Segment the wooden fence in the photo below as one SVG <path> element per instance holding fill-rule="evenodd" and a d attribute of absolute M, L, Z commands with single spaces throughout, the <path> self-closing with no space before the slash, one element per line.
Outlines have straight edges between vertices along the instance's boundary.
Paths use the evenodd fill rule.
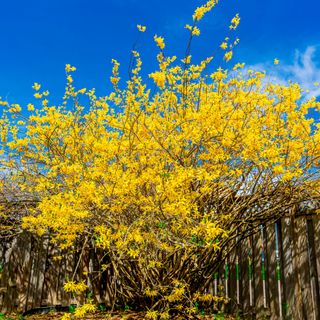
<path fill-rule="evenodd" d="M 271 319 L 320 319 L 320 293 L 319 289 L 320 275 L 320 218 L 316 215 L 284 218 L 275 223 L 260 226 L 260 230 L 255 234 L 241 241 L 237 247 L 214 275 L 209 289 L 213 294 L 230 298 L 230 308 L 242 318 Z M 26 311 L 37 307 L 62 305 L 67 306 L 73 303 L 82 303 L 73 299 L 70 294 L 64 293 L 63 286 L 66 279 L 71 279 L 75 270 L 78 281 L 83 273 L 93 274 L 101 268 L 103 254 L 96 249 L 92 249 L 79 260 L 80 250 L 75 250 L 73 254 L 60 254 L 57 260 L 57 249 L 52 245 L 47 237 L 37 239 L 27 232 L 23 232 L 9 243 L 2 240 L 0 247 L 0 309 L 4 312 L 14 310 Z M 109 280 L 112 275 L 106 271 L 98 276 L 91 284 L 96 300 L 107 305 L 110 301 Z"/>

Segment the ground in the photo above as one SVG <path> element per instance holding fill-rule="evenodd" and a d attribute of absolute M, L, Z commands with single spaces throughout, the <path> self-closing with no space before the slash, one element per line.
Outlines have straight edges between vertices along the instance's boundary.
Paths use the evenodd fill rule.
<path fill-rule="evenodd" d="M 145 319 L 144 313 L 134 312 L 119 312 L 115 313 L 101 312 L 96 312 L 87 315 L 82 319 L 91 320 L 141 320 Z M 4 315 L 0 316 L 0 320 L 32 320 L 58 320 L 62 318 L 63 313 L 49 313 L 45 314 L 37 314 L 23 317 L 15 314 L 8 315 Z M 224 319 L 227 320 L 231 320 L 235 318 L 228 316 L 223 317 L 223 316 L 218 317 L 210 316 L 199 316 L 199 318 L 188 318 L 191 319 L 215 320 L 220 320 Z M 186 318 L 181 316 L 174 319 L 175 320 L 186 320 Z"/>

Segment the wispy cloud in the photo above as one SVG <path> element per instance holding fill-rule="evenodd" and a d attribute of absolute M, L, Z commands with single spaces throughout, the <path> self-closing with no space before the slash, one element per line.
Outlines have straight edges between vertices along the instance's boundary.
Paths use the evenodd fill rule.
<path fill-rule="evenodd" d="M 292 65 L 283 65 L 284 72 L 288 72 L 289 75 L 292 75 L 292 79 L 300 84 L 303 88 L 310 90 L 308 96 L 316 96 L 316 97 L 320 96 L 320 87 L 313 85 L 317 82 L 320 82 L 320 67 L 316 63 L 317 56 L 319 56 L 319 52 L 317 52 L 317 46 L 308 46 L 306 50 L 303 52 L 296 50 L 294 62 Z"/>
<path fill-rule="evenodd" d="M 280 64 L 272 68 L 271 76 L 272 80 L 274 80 L 279 83 L 286 83 L 290 80 L 291 82 L 295 82 L 299 83 L 304 90 L 309 90 L 306 93 L 306 97 L 309 98 L 313 96 L 320 97 L 320 86 L 315 84 L 320 82 L 320 67 L 316 60 L 320 61 L 320 51 L 318 46 L 308 46 L 304 51 L 296 50 L 293 61 L 288 63 L 284 63 L 280 61 Z M 250 68 L 257 70 L 270 70 L 270 63 L 262 63 L 250 66 Z"/>

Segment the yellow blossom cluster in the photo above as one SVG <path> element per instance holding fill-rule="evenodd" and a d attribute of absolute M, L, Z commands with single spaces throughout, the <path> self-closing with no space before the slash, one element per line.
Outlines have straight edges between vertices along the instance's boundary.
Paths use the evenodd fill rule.
<path fill-rule="evenodd" d="M 154 37 L 154 41 L 155 41 L 157 46 L 162 50 L 165 48 L 164 38 L 156 35 Z"/>
<path fill-rule="evenodd" d="M 205 14 L 212 10 L 212 9 L 218 2 L 218 0 L 209 0 L 202 6 L 198 7 L 195 11 L 193 15 L 193 20 L 198 21 L 202 19 Z"/>
<path fill-rule="evenodd" d="M 75 292 L 79 293 L 84 291 L 88 288 L 86 284 L 82 281 L 78 283 L 77 283 L 73 281 L 69 281 L 64 284 L 64 290 L 67 292 Z"/>
<path fill-rule="evenodd" d="M 235 30 L 237 28 L 240 23 L 240 19 L 239 14 L 236 14 L 232 19 L 229 28 L 231 31 L 232 29 Z"/>

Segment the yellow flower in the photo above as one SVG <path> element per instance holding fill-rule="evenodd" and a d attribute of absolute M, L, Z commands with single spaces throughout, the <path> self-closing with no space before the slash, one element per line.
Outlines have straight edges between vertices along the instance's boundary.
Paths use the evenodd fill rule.
<path fill-rule="evenodd" d="M 35 90 L 38 91 L 40 89 L 41 85 L 40 84 L 35 82 L 33 86 L 31 87 Z"/>
<path fill-rule="evenodd" d="M 61 319 L 62 320 L 70 320 L 71 318 L 71 313 L 64 313 Z"/>
<path fill-rule="evenodd" d="M 192 56 L 190 55 L 189 55 L 180 61 L 182 61 L 182 62 L 186 64 L 190 64 Z"/>
<path fill-rule="evenodd" d="M 71 64 L 66 64 L 65 69 L 66 72 L 68 73 L 72 71 L 75 71 L 76 69 L 76 67 L 69 65 Z"/>
<path fill-rule="evenodd" d="M 117 85 L 120 79 L 121 78 L 115 77 L 110 77 L 110 80 L 113 85 Z"/>
<path fill-rule="evenodd" d="M 233 70 L 241 69 L 244 68 L 245 64 L 246 63 L 238 63 L 234 65 Z"/>
<path fill-rule="evenodd" d="M 204 15 L 207 11 L 205 7 L 201 6 L 203 7 L 198 7 L 195 11 L 193 15 L 193 19 L 197 21 L 201 20 Z"/>
<path fill-rule="evenodd" d="M 37 93 L 34 94 L 34 97 L 38 99 L 42 98 L 42 94 L 41 94 L 37 92 Z"/>
<path fill-rule="evenodd" d="M 18 104 L 12 104 L 10 109 L 9 110 L 10 112 L 14 112 L 16 113 L 21 111 L 21 106 Z"/>
<path fill-rule="evenodd" d="M 194 35 L 199 36 L 200 34 L 200 29 L 199 28 L 195 26 L 192 30 L 192 35 Z"/>
<path fill-rule="evenodd" d="M 168 311 L 165 311 L 160 314 L 160 319 L 165 320 L 166 320 L 170 319 L 170 316 Z"/>
<path fill-rule="evenodd" d="M 154 320 L 158 318 L 158 312 L 156 311 L 149 310 L 148 312 L 147 310 L 146 317 L 147 319 L 151 319 Z"/>
<path fill-rule="evenodd" d="M 226 52 L 224 56 L 224 60 L 227 62 L 230 61 L 233 55 L 233 52 L 231 51 L 227 51 L 229 52 Z"/>
<path fill-rule="evenodd" d="M 156 85 L 161 88 L 164 88 L 165 86 L 166 77 L 164 72 L 159 72 L 161 71 L 157 72 L 156 72 L 149 74 L 149 77 L 153 79 Z"/>
<path fill-rule="evenodd" d="M 145 289 L 145 292 L 146 296 L 150 297 L 154 297 L 157 296 L 158 293 L 157 290 L 151 290 L 150 288 L 146 288 L 148 289 Z"/>
<path fill-rule="evenodd" d="M 279 61 L 276 57 L 274 60 L 274 65 L 278 65 L 279 63 Z"/>
<path fill-rule="evenodd" d="M 154 40 L 159 48 L 162 50 L 165 48 L 164 38 L 162 37 L 160 37 L 156 35 L 154 36 Z"/>
<path fill-rule="evenodd" d="M 139 256 L 139 250 L 135 250 L 131 248 L 130 248 L 128 252 L 129 255 L 133 258 L 135 258 Z"/>
<path fill-rule="evenodd" d="M 220 46 L 220 49 L 221 47 L 224 51 L 225 50 L 229 47 L 228 46 L 227 42 L 222 42 Z"/>
<path fill-rule="evenodd" d="M 87 286 L 84 282 L 86 281 L 84 280 L 78 283 L 77 283 L 74 281 L 69 281 L 64 284 L 64 290 L 67 292 L 81 292 L 85 291 L 88 287 Z"/>
<path fill-rule="evenodd" d="M 231 25 L 229 27 L 230 30 L 233 30 L 231 29 L 235 30 L 238 26 L 240 22 L 240 19 L 239 14 L 236 14 L 231 21 Z"/>
<path fill-rule="evenodd" d="M 218 2 L 218 0 L 208 0 L 203 6 L 196 8 L 196 9 L 193 15 L 193 20 L 198 21 L 202 19 L 205 14 L 212 10 L 212 9 Z"/>
<path fill-rule="evenodd" d="M 78 307 L 76 308 L 74 313 L 75 317 L 80 318 L 81 318 L 86 314 L 86 310 L 85 309 L 81 307 Z"/>
<path fill-rule="evenodd" d="M 274 167 L 273 170 L 274 174 L 277 175 L 278 175 L 284 172 L 284 169 L 282 165 L 278 165 Z"/>
<path fill-rule="evenodd" d="M 146 26 L 138 25 L 137 26 L 138 30 L 141 32 L 145 32 L 146 30 Z"/>
<path fill-rule="evenodd" d="M 76 308 L 74 314 L 76 318 L 82 318 L 85 314 L 90 312 L 94 312 L 96 309 L 95 305 L 94 305 L 90 303 L 87 303 L 81 306 Z"/>

